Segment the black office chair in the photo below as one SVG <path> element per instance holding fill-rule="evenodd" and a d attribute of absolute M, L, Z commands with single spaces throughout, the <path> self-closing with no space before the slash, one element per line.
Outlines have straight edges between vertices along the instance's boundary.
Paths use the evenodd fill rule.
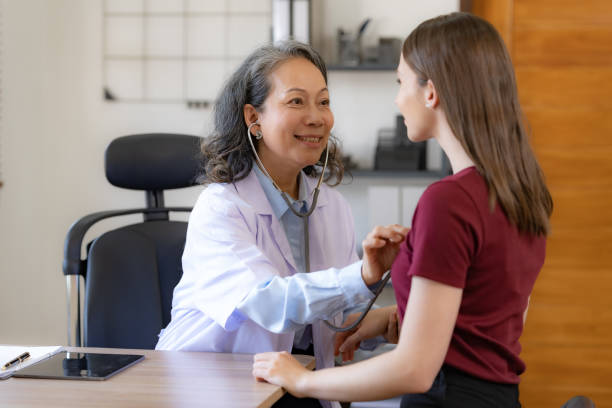
<path fill-rule="evenodd" d="M 146 208 L 98 212 L 81 218 L 70 227 L 65 243 L 63 272 L 67 279 L 68 301 L 68 344 L 74 346 L 154 349 L 159 331 L 169 323 L 173 289 L 182 275 L 181 258 L 185 240 L 187 222 L 169 220 L 169 212 L 190 212 L 190 207 L 164 207 L 164 190 L 187 187 L 196 184 L 196 177 L 201 169 L 200 151 L 201 137 L 175 134 L 142 134 L 117 138 L 109 144 L 105 154 L 105 168 L 108 181 L 118 187 L 145 191 Z M 106 232 L 88 244 L 86 258 L 82 260 L 81 253 L 84 236 L 90 227 L 101 220 L 131 214 L 143 214 L 143 221 Z M 85 286 L 83 319 L 80 312 L 80 275 L 84 278 Z M 84 342 L 80 342 L 82 322 Z"/>
<path fill-rule="evenodd" d="M 576 396 L 567 401 L 561 408 L 596 408 L 594 402 L 590 398 L 583 396 Z"/>

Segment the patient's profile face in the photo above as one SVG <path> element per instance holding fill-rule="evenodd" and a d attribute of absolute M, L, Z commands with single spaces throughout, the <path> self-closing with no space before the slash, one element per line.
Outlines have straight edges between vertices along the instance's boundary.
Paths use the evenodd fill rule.
<path fill-rule="evenodd" d="M 275 67 L 268 77 L 270 88 L 269 93 L 259 114 L 259 124 L 264 137 L 259 141 L 257 149 L 264 166 L 282 166 L 289 171 L 298 171 L 307 166 L 315 164 L 319 159 L 327 144 L 334 120 L 330 107 L 329 93 L 324 77 L 317 67 L 305 58 L 296 57 L 282 62 Z"/>
<path fill-rule="evenodd" d="M 407 129 L 407 135 L 410 140 L 414 142 L 423 141 L 431 137 L 432 120 L 433 118 L 431 109 L 427 107 L 427 102 L 425 94 L 425 87 L 419 84 L 418 77 L 411 67 L 407 64 L 402 54 L 397 70 L 397 78 L 399 86 L 395 102 L 404 118 L 404 122 Z"/>

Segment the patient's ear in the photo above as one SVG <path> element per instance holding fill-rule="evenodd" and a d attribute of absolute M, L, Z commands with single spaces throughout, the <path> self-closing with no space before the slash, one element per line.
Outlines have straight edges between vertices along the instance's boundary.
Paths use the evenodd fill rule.
<path fill-rule="evenodd" d="M 250 104 L 245 104 L 243 110 L 244 117 L 245 123 L 247 127 L 258 120 L 258 113 L 254 106 Z"/>
<path fill-rule="evenodd" d="M 425 96 L 425 105 L 430 108 L 434 108 L 438 106 L 439 104 L 439 99 L 437 91 L 431 79 L 428 79 L 427 83 L 425 87 L 424 98 Z"/>

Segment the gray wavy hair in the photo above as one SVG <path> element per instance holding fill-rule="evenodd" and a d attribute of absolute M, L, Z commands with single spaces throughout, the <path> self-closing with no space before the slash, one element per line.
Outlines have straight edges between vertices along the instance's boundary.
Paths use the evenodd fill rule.
<path fill-rule="evenodd" d="M 201 148 L 204 159 L 204 173 L 198 180 L 204 184 L 219 182 L 234 182 L 246 177 L 252 169 L 254 157 L 247 135 L 247 128 L 243 115 L 243 107 L 247 104 L 252 104 L 259 112 L 270 91 L 269 75 L 279 63 L 294 58 L 304 58 L 313 63 L 322 74 L 327 85 L 327 73 L 325 63 L 317 51 L 308 45 L 294 41 L 288 41 L 273 45 L 262 46 L 251 53 L 225 83 L 214 106 L 214 131 L 204 141 Z M 327 169 L 324 180 L 327 184 L 336 185 L 341 182 L 344 171 L 337 139 L 330 134 L 328 146 L 329 154 Z M 302 169 L 308 176 L 317 177 L 322 169 L 322 162 L 325 158 L 326 151 L 324 151 L 318 163 Z M 259 143 L 254 138 L 253 143 Z"/>

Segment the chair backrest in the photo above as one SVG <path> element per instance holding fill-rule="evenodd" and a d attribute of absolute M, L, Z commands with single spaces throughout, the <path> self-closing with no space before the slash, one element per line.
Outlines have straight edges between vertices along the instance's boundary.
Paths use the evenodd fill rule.
<path fill-rule="evenodd" d="M 181 258 L 184 245 L 187 223 L 174 221 L 152 221 L 120 228 L 103 234 L 92 243 L 89 252 L 85 284 L 84 331 L 84 345 L 90 347 L 109 347 L 153 349 L 157 341 L 157 336 L 162 328 L 169 323 L 173 290 L 182 275 Z"/>
<path fill-rule="evenodd" d="M 68 277 L 83 276 L 85 284 L 83 327 L 83 346 L 154 349 L 159 331 L 169 323 L 173 289 L 182 275 L 181 260 L 187 228 L 187 222 L 169 220 L 169 212 L 190 211 L 190 207 L 165 207 L 163 193 L 165 189 L 193 186 L 201 167 L 199 148 L 201 137 L 171 134 L 147 134 L 121 137 L 112 141 L 106 151 L 105 162 L 107 179 L 116 186 L 144 191 L 147 203 L 145 208 L 99 212 L 83 217 L 72 226 L 66 239 L 64 273 Z M 103 219 L 138 213 L 143 215 L 143 222 L 127 225 L 107 232 L 94 239 L 88 246 L 86 259 L 79 258 L 85 232 L 95 223 Z M 69 317 L 69 345 L 80 345 L 80 336 L 70 330 L 80 330 L 80 320 L 74 325 L 74 315 Z M 78 313 L 78 307 L 68 308 Z"/>

